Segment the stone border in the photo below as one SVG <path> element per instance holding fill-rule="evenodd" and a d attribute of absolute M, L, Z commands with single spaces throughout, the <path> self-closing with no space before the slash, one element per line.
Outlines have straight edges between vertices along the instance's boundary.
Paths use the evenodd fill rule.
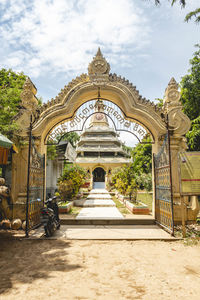
<path fill-rule="evenodd" d="M 124 204 L 129 211 L 134 214 L 145 215 L 150 215 L 150 211 L 147 205 L 141 202 L 138 203 L 141 205 L 134 205 L 136 204 L 129 202 L 131 201 L 126 200 L 126 197 L 122 195 L 118 194 L 116 194 L 116 196 L 120 202 Z"/>
<path fill-rule="evenodd" d="M 73 202 L 71 202 L 67 204 L 62 206 L 59 206 L 59 213 L 62 213 L 60 214 L 64 213 L 68 213 L 71 209 L 73 205 Z"/>

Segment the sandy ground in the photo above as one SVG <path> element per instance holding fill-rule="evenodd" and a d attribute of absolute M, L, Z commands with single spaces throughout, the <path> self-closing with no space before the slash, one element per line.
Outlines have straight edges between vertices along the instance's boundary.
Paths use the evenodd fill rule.
<path fill-rule="evenodd" d="M 37 299 L 111 299 L 145 299 L 149 300 L 170 299 L 200 299 L 200 244 L 191 246 L 185 246 L 182 241 L 174 242 L 146 241 L 77 241 L 57 240 L 0 240 L 0 268 L 1 272 L 0 283 L 0 300 Z"/>

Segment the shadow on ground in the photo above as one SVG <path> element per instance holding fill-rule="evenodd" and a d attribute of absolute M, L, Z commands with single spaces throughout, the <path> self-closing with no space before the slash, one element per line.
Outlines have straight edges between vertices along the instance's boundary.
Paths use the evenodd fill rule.
<path fill-rule="evenodd" d="M 67 261 L 66 257 L 67 251 L 70 246 L 70 242 L 59 240 L 55 243 L 55 241 L 51 240 L 46 241 L 44 240 L 16 240 L 0 239 L 0 268 L 1 272 L 0 287 L 0 294 L 7 292 L 9 289 L 13 288 L 14 284 L 22 283 L 27 284 L 31 283 L 35 280 L 42 278 L 43 279 L 50 277 L 52 272 L 58 271 L 65 272 L 69 272 L 81 267 L 80 265 L 76 264 L 71 264 Z"/>

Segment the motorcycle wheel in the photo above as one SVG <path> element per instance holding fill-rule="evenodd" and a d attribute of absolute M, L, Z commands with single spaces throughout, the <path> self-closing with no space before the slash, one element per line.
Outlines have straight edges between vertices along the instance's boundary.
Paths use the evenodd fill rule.
<path fill-rule="evenodd" d="M 49 226 L 45 226 L 44 228 L 46 237 L 48 237 L 52 236 L 52 234 L 51 230 Z"/>

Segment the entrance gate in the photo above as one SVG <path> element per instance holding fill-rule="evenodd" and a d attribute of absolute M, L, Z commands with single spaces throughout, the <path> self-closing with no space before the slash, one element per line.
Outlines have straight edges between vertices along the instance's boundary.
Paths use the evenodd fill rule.
<path fill-rule="evenodd" d="M 28 231 L 36 227 L 40 224 L 40 219 L 41 209 L 44 205 L 45 177 L 45 155 L 40 155 L 37 150 L 33 137 L 31 135 L 31 125 L 30 128 L 29 148 L 28 159 L 28 169 L 27 192 L 26 215 L 26 234 L 28 237 Z"/>
<path fill-rule="evenodd" d="M 98 100 L 97 91 L 101 89 L 101 98 L 104 102 L 104 113 L 115 118 L 118 122 L 117 130 L 124 130 L 134 133 L 140 142 L 148 133 L 152 138 L 152 153 L 154 154 L 155 178 L 155 190 L 156 198 L 155 202 L 157 222 L 173 234 L 173 219 L 171 185 L 171 172 L 173 179 L 173 188 L 174 198 L 178 204 L 175 209 L 175 223 L 180 223 L 181 200 L 178 164 L 180 152 L 186 149 L 185 133 L 190 129 L 190 121 L 186 115 L 182 112 L 182 108 L 178 86 L 174 78 L 171 79 L 165 92 L 164 103 L 162 109 L 154 103 L 147 100 L 141 96 L 134 85 L 124 78 L 115 74 L 110 73 L 110 66 L 99 49 L 96 55 L 88 66 L 88 73 L 81 75 L 73 80 L 67 85 L 61 91 L 55 98 L 40 106 L 35 96 L 37 90 L 29 78 L 25 82 L 21 96 L 22 103 L 19 113 L 16 117 L 17 122 L 21 129 L 20 134 L 26 141 L 28 139 L 27 132 L 29 125 L 29 116 L 33 115 L 33 124 L 32 133 L 38 143 L 37 150 L 41 155 L 46 154 L 47 150 L 47 144 L 55 144 L 55 136 L 65 131 L 74 131 L 76 126 L 82 128 L 83 124 L 89 116 L 95 112 L 94 103 Z M 12 197 L 17 202 L 12 206 L 18 216 L 19 203 L 22 203 L 21 207 L 23 208 L 26 200 L 26 178 L 28 163 L 23 157 L 27 157 L 27 148 L 23 147 L 20 154 L 13 154 L 13 162 L 16 167 L 12 169 Z M 160 145 L 160 139 L 167 131 L 163 115 L 169 117 L 169 125 L 171 132 L 171 137 L 173 164 L 171 169 L 170 167 L 168 140 L 167 136 L 161 150 Z M 43 171 L 42 162 L 32 169 L 32 161 L 30 161 L 29 171 L 33 174 L 37 171 L 41 179 Z M 30 199 L 28 203 L 36 200 L 38 196 L 32 197 L 32 191 L 36 192 L 35 177 L 30 178 L 30 184 L 33 179 L 32 187 L 30 187 Z M 83 105 L 85 106 L 85 110 L 77 111 Z M 39 190 L 42 185 L 42 179 L 38 184 Z M 64 123 L 69 120 L 69 129 Z M 118 106 L 119 111 L 112 106 L 114 105 Z M 29 213 L 33 210 L 30 207 Z M 30 157 L 34 155 L 30 152 Z"/>
<path fill-rule="evenodd" d="M 165 136 L 163 144 L 158 154 L 154 156 L 154 169 L 155 191 L 155 218 L 157 223 L 173 235 L 174 231 L 173 208 L 173 201 L 171 171 L 170 143 L 168 132 Z"/>

